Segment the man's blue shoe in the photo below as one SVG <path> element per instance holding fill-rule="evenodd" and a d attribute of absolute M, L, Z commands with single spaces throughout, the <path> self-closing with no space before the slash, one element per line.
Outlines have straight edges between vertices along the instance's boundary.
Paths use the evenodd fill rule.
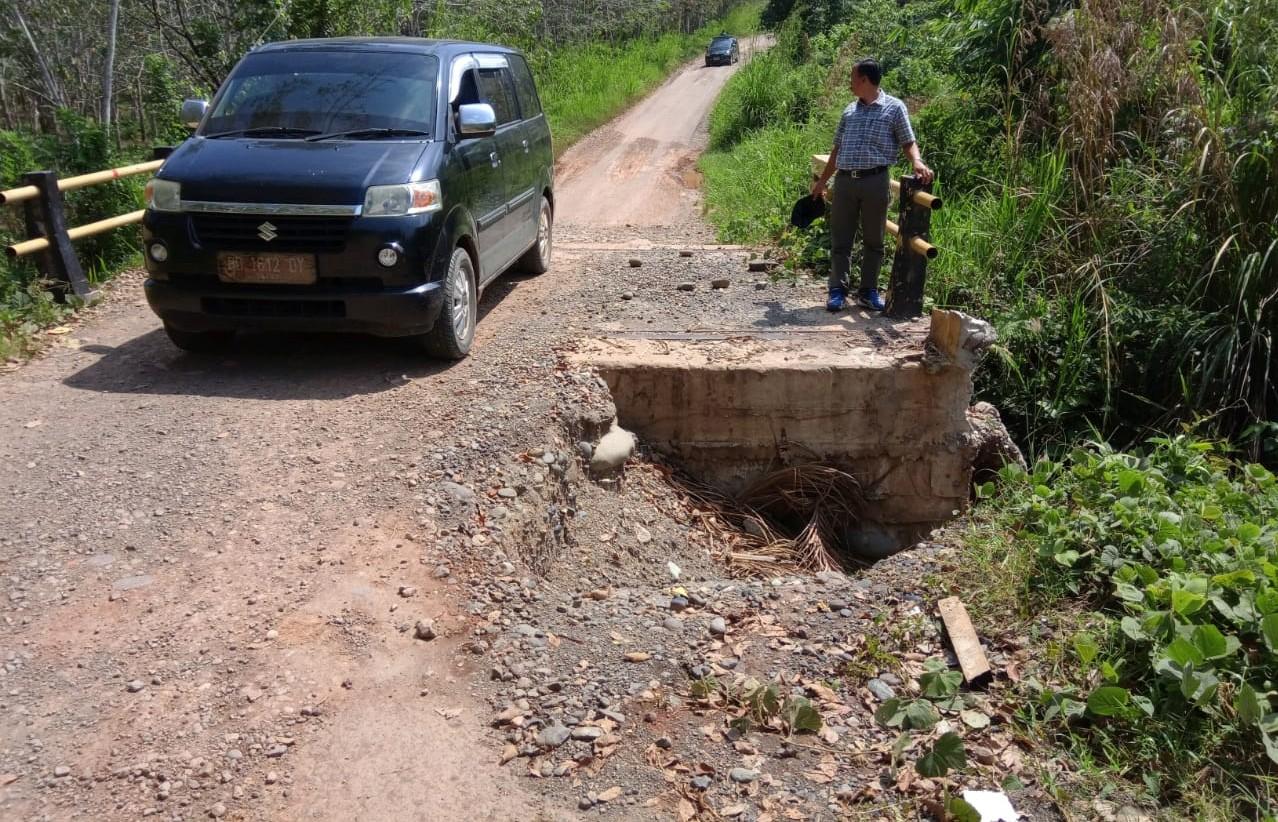
<path fill-rule="evenodd" d="M 827 305 L 827 310 L 831 312 L 836 312 L 840 311 L 845 307 L 846 297 L 846 290 L 839 288 L 830 290 Z"/>
<path fill-rule="evenodd" d="M 867 289 L 859 292 L 858 299 L 858 303 L 862 306 L 871 310 L 880 312 L 885 309 L 885 305 L 881 298 L 877 289 Z"/>

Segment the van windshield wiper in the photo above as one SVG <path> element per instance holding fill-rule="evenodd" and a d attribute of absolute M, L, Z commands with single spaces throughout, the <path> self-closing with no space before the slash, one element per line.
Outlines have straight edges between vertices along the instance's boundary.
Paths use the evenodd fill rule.
<path fill-rule="evenodd" d="M 292 136 L 301 137 L 317 134 L 317 130 L 313 129 L 279 126 L 261 127 L 226 131 L 204 136 L 209 139 L 238 136 Z"/>
<path fill-rule="evenodd" d="M 429 132 L 415 129 L 393 128 L 361 128 L 306 137 L 306 141 L 319 141 L 338 138 L 355 139 L 369 139 L 399 137 L 428 136 Z"/>

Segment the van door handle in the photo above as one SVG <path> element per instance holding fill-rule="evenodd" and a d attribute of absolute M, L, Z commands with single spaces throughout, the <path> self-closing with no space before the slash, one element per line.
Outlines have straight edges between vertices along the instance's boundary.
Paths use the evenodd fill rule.
<path fill-rule="evenodd" d="M 496 168 L 501 165 L 501 161 L 497 152 L 493 151 L 495 152 L 491 152 L 489 156 L 492 167 Z"/>
<path fill-rule="evenodd" d="M 529 153 L 530 148 L 529 147 L 529 143 L 527 139 L 525 139 L 520 142 L 525 153 Z"/>

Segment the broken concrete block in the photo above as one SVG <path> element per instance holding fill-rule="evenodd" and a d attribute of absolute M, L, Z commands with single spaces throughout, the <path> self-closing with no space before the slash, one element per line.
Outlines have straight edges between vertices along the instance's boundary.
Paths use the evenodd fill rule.
<path fill-rule="evenodd" d="M 622 428 L 614 421 L 608 433 L 603 436 L 595 447 L 590 462 L 591 471 L 597 475 L 607 475 L 620 469 L 633 452 L 636 442 L 634 435 Z"/>
<path fill-rule="evenodd" d="M 934 309 L 931 316 L 931 324 L 926 343 L 931 355 L 927 360 L 928 371 L 934 373 L 949 363 L 969 371 L 974 370 L 981 356 L 997 339 L 997 333 L 989 323 L 957 311 Z"/>

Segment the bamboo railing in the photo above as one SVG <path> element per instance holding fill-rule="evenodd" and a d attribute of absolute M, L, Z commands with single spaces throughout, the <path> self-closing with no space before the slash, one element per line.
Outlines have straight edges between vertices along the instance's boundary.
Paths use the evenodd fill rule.
<path fill-rule="evenodd" d="M 36 265 L 42 276 L 56 285 L 58 295 L 63 298 L 68 291 L 84 299 L 92 299 L 96 293 L 84 274 L 72 245 L 74 241 L 143 221 L 145 210 L 137 210 L 74 227 L 67 227 L 62 192 L 80 189 L 158 170 L 170 151 L 166 148 L 156 148 L 153 160 L 59 179 L 53 171 L 37 171 L 24 175 L 24 185 L 0 192 L 0 205 L 23 205 L 30 238 L 6 245 L 5 252 L 12 259 L 36 254 Z"/>

